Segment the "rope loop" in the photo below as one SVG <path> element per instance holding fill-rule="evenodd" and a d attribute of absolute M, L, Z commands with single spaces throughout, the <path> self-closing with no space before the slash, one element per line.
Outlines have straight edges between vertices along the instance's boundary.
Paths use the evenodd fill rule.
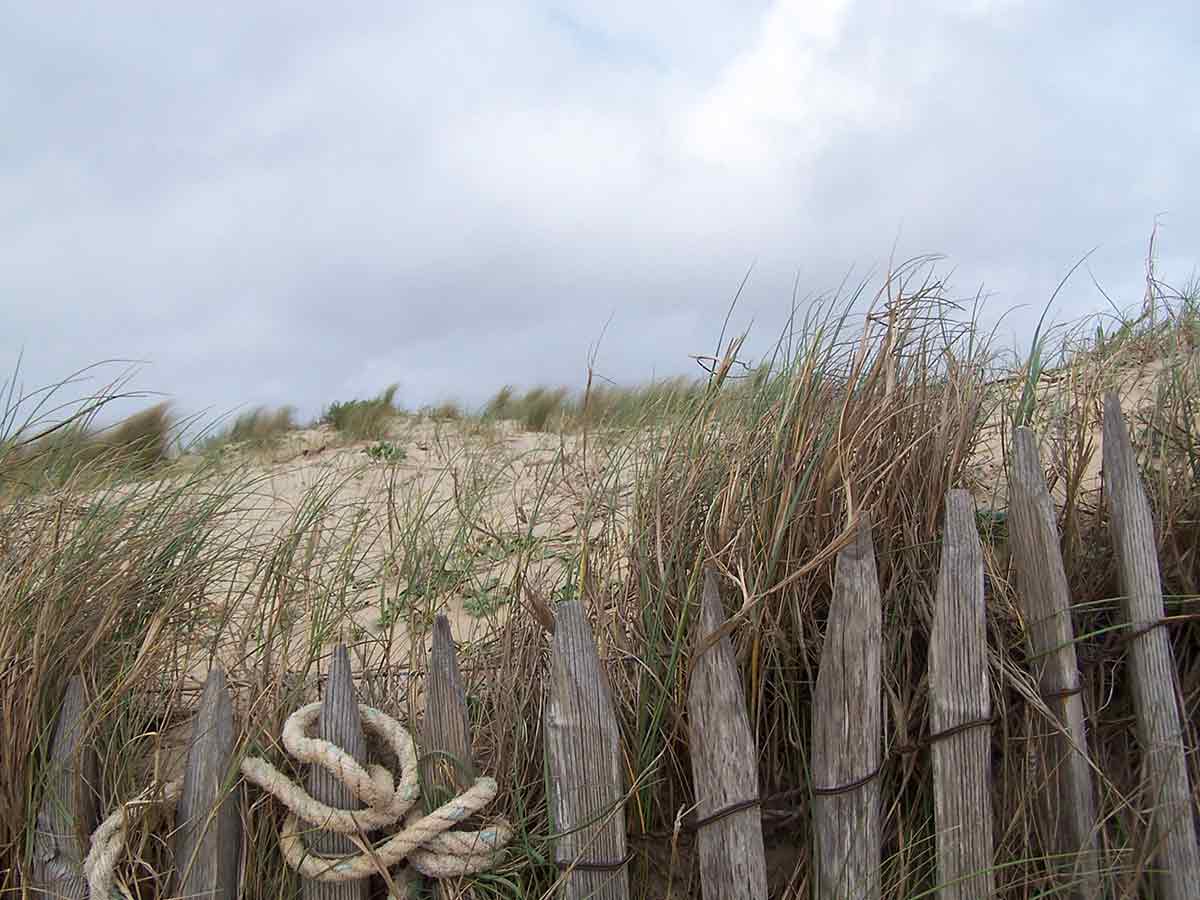
<path fill-rule="evenodd" d="M 499 793 L 495 779 L 480 776 L 466 791 L 424 816 L 417 805 L 420 795 L 417 751 L 411 735 L 398 721 L 376 709 L 360 705 L 363 727 L 375 733 L 395 753 L 401 769 L 398 783 L 383 765 L 362 766 L 335 743 L 308 736 L 320 715 L 320 702 L 300 707 L 286 722 L 281 737 L 286 751 L 299 762 L 322 766 L 343 784 L 366 808 L 351 810 L 335 808 L 320 802 L 263 758 L 246 756 L 239 766 L 244 777 L 278 799 L 289 811 L 280 830 L 280 848 L 288 865 L 307 878 L 328 883 L 359 880 L 407 859 L 420 873 L 432 878 L 447 878 L 476 873 L 494 866 L 513 835 L 511 825 L 501 817 L 491 827 L 475 832 L 450 830 L 456 825 L 487 807 Z M 132 814 L 151 805 L 174 806 L 182 790 L 182 778 L 166 784 L 161 795 L 149 790 L 114 810 L 93 833 L 83 867 L 92 898 L 128 897 L 114 888 L 116 863 L 124 849 L 126 833 Z M 363 852 L 343 857 L 324 857 L 310 852 L 303 841 L 301 822 L 312 828 L 355 836 Z M 404 827 L 377 846 L 367 847 L 359 839 L 368 832 L 386 829 L 401 822 Z"/>
<path fill-rule="evenodd" d="M 512 836 L 511 826 L 501 818 L 490 828 L 474 832 L 450 831 L 457 824 L 486 808 L 498 794 L 498 785 L 493 778 L 479 777 L 468 790 L 425 816 L 415 807 L 420 795 L 417 752 L 410 734 L 399 722 L 375 708 L 359 705 L 363 727 L 378 736 L 396 754 L 401 774 L 397 783 L 384 766 L 362 766 L 336 744 L 308 736 L 320 713 L 320 702 L 301 707 L 286 721 L 282 736 L 285 749 L 296 761 L 321 766 L 346 786 L 366 808 L 354 810 L 338 809 L 319 802 L 263 758 L 247 757 L 240 763 L 243 776 L 277 798 L 289 811 L 280 831 L 280 848 L 288 865 L 307 878 L 327 882 L 353 881 L 370 876 L 380 867 L 389 868 L 406 859 L 427 877 L 444 878 L 476 873 L 493 866 Z M 301 821 L 314 829 L 359 836 L 403 822 L 403 828 L 378 845 L 354 855 L 333 858 L 316 855 L 307 849 L 301 836 Z"/>

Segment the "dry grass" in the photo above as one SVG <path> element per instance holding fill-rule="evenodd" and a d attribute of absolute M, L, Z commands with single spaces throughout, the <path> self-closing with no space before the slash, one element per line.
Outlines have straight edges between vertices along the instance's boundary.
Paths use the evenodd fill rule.
<path fill-rule="evenodd" d="M 237 446 L 257 450 L 268 449 L 277 445 L 282 438 L 299 427 L 295 418 L 295 410 L 290 406 L 273 409 L 260 407 L 249 410 L 237 416 L 228 428 L 207 437 L 201 442 L 202 450 L 209 451 L 231 446 Z"/>
<path fill-rule="evenodd" d="M 433 612 L 467 593 L 504 596 L 509 604 L 482 612 L 487 627 L 460 647 L 478 764 L 502 783 L 499 807 L 518 827 L 517 839 L 501 869 L 470 881 L 478 896 L 543 897 L 559 876 L 550 855 L 541 734 L 548 615 L 557 599 L 583 598 L 615 697 L 631 794 L 626 817 L 632 834 L 669 832 L 679 811 L 693 804 L 685 703 L 699 564 L 717 564 L 759 755 L 764 809 L 773 898 L 810 895 L 808 763 L 811 699 L 832 588 L 833 562 L 860 511 L 871 513 L 884 607 L 885 735 L 891 751 L 928 734 L 926 658 L 945 492 L 967 486 L 980 502 L 987 575 L 994 728 L 993 759 L 999 897 L 1021 898 L 1051 893 L 1053 862 L 1032 805 L 1044 782 L 1027 751 L 1046 723 L 1027 666 L 1023 627 L 1009 573 L 1002 486 L 980 460 L 994 449 L 1002 469 L 1006 426 L 1019 414 L 1043 434 L 1073 596 L 1092 750 L 1101 769 L 1102 852 L 1115 895 L 1144 896 L 1148 837 L 1134 803 L 1139 757 L 1116 625 L 1116 580 L 1106 514 L 1092 477 L 1099 392 L 1136 381 L 1127 374 L 1150 360 L 1165 360 L 1130 403 L 1130 418 L 1158 528 L 1164 585 L 1172 612 L 1194 611 L 1199 573 L 1200 471 L 1195 297 L 1152 283 L 1151 307 L 1109 328 L 1047 332 L 1039 353 L 1003 368 L 967 308 L 952 302 L 929 266 L 919 260 L 897 271 L 878 289 L 819 300 L 781 336 L 773 357 L 744 376 L 734 338 L 708 378 L 629 393 L 594 385 L 582 396 L 501 392 L 484 416 L 580 432 L 550 459 L 505 457 L 501 440 L 468 420 L 447 420 L 437 441 L 445 482 L 410 483 L 401 463 L 388 465 L 378 513 L 342 500 L 351 473 L 331 469 L 263 539 L 248 537 L 246 512 L 262 509 L 257 473 L 208 465 L 159 481 L 68 479 L 56 494 L 14 497 L 0 515 L 0 717 L 0 892 L 21 885 L 49 724 L 68 674 L 84 671 L 96 699 L 95 738 L 104 753 L 104 806 L 133 795 L 153 776 L 153 760 L 173 747 L 211 658 L 226 661 L 245 748 L 284 762 L 276 741 L 286 713 L 316 696 L 316 676 L 330 640 L 352 642 L 362 699 L 420 727 L 425 641 Z M 886 898 L 924 897 L 936 888 L 930 760 L 924 751 L 890 753 L 882 781 Z M 274 845 L 280 810 L 252 792 L 240 800 L 250 839 L 244 896 L 275 897 L 296 891 Z M 698 896 L 691 839 L 685 833 L 674 857 L 668 840 L 633 837 L 636 897 Z M 137 857 L 122 868 L 144 896 L 162 896 L 167 824 L 152 818 L 138 826 Z M 1200 659 L 1194 618 L 1169 626 L 1192 747 L 1200 708 Z M 531 489 L 496 503 L 517 467 L 538 473 Z M 384 615 L 380 628 L 360 627 L 364 590 Z M 363 402 L 386 420 L 392 397 Z M 452 450 L 452 429 L 475 435 Z"/>
<path fill-rule="evenodd" d="M 345 438 L 352 441 L 379 440 L 387 437 L 391 424 L 400 412 L 394 403 L 398 385 L 391 385 L 374 398 L 331 403 L 326 409 L 320 421 L 331 426 Z"/>
<path fill-rule="evenodd" d="M 171 458 L 176 439 L 176 427 L 168 403 L 156 404 L 107 427 L 96 427 L 93 423 L 97 413 L 115 397 L 103 397 L 96 401 L 85 401 L 71 414 L 51 423 L 39 420 L 26 423 L 0 440 L 0 480 L 8 491 L 19 489 L 31 491 L 62 485 L 87 473 L 96 484 L 111 476 L 147 475 Z"/>

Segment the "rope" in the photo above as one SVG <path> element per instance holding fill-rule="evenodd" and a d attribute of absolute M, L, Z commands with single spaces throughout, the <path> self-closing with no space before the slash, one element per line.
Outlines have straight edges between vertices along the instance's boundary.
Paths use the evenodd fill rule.
<path fill-rule="evenodd" d="M 151 790 L 147 789 L 135 799 L 119 806 L 97 828 L 91 837 L 89 851 L 83 862 L 83 870 L 89 886 L 89 896 L 95 900 L 107 900 L 112 897 L 129 897 L 125 892 L 116 893 L 114 889 L 115 866 L 124 848 L 129 819 L 128 813 L 139 807 L 151 805 L 154 801 Z M 174 806 L 182 790 L 182 778 L 165 784 L 161 803 L 166 806 Z"/>
<path fill-rule="evenodd" d="M 425 816 L 414 805 L 419 798 L 418 762 L 414 741 L 398 721 L 375 709 L 360 705 L 363 725 L 384 740 L 399 760 L 401 777 L 397 785 L 386 768 L 375 764 L 364 768 L 336 744 L 306 735 L 319 718 L 320 702 L 297 709 L 286 721 L 282 737 L 285 748 L 296 760 L 322 766 L 334 775 L 368 808 L 356 810 L 338 809 L 319 802 L 262 758 L 248 757 L 241 761 L 242 774 L 279 800 L 290 810 L 280 830 L 280 846 L 286 862 L 301 875 L 318 881 L 341 882 L 362 879 L 407 859 L 420 873 L 436 879 L 476 873 L 492 866 L 513 835 L 510 825 L 501 818 L 492 828 L 474 832 L 450 831 L 453 826 L 485 808 L 499 792 L 496 780 L 481 776 L 467 791 Z M 182 792 L 182 778 L 167 783 L 159 797 L 150 789 L 115 809 L 94 831 L 83 867 L 92 900 L 129 896 L 114 889 L 115 867 L 123 849 L 132 812 L 156 803 L 173 807 Z M 316 828 L 353 836 L 404 822 L 404 828 L 380 845 L 356 855 L 330 858 L 311 853 L 304 844 L 300 827 L 301 820 Z"/>
<path fill-rule="evenodd" d="M 444 878 L 475 873 L 491 867 L 512 837 L 512 828 L 502 819 L 491 828 L 474 832 L 449 832 L 452 827 L 491 804 L 499 789 L 493 778 L 479 777 L 467 791 L 425 816 L 414 808 L 419 797 L 418 762 L 413 739 L 400 723 L 375 708 L 359 706 L 363 727 L 375 733 L 395 753 L 400 765 L 400 781 L 394 784 L 391 773 L 379 765 L 362 766 L 336 744 L 306 735 L 318 719 L 321 703 L 312 703 L 294 712 L 285 723 L 282 738 L 286 751 L 298 761 L 321 766 L 343 783 L 366 808 L 355 810 L 338 809 L 319 802 L 263 758 L 247 757 L 241 763 L 242 775 L 282 802 L 290 810 L 280 830 L 280 847 L 288 865 L 309 879 L 327 882 L 341 882 L 361 879 L 406 860 L 427 877 Z M 304 845 L 299 826 L 301 820 L 313 828 L 355 836 L 403 822 L 404 827 L 381 844 L 355 855 L 330 858 L 311 853 Z"/>

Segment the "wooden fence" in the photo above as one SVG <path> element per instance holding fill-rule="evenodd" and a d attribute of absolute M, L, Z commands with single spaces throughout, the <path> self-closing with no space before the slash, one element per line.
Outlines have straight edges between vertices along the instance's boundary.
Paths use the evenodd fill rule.
<path fill-rule="evenodd" d="M 818 898 L 879 898 L 881 893 L 881 791 L 878 776 L 884 763 L 881 669 L 881 604 L 869 519 L 862 517 L 852 543 L 841 552 L 812 709 L 812 851 L 815 893 Z M 985 623 L 983 557 L 970 495 L 953 490 L 946 498 L 945 526 L 929 653 L 930 733 L 925 742 L 932 758 L 939 898 L 982 900 L 993 895 L 995 866 L 990 782 L 992 718 Z M 1092 760 L 1088 748 L 1067 586 L 1054 516 L 1032 432 L 1016 429 L 1010 475 L 1010 537 L 1034 675 L 1050 723 L 1036 750 L 1046 786 L 1037 811 L 1061 866 L 1058 895 L 1086 898 L 1106 896 Z M 1104 407 L 1104 483 L 1120 574 L 1139 741 L 1144 762 L 1143 799 L 1155 853 L 1153 896 L 1173 900 L 1196 897 L 1200 866 L 1172 653 L 1162 624 L 1164 609 L 1150 513 L 1128 434 L 1114 396 Z M 557 605 L 544 719 L 548 797 L 563 899 L 630 897 L 624 803 L 629 794 L 611 695 L 583 607 L 574 602 Z M 765 898 L 767 883 L 755 745 L 730 639 L 719 632 L 723 618 L 716 576 L 706 569 L 694 636 L 697 651 L 687 689 L 701 889 L 705 898 Z M 229 788 L 234 740 L 230 703 L 222 673 L 213 671 L 203 692 L 177 815 L 174 894 L 189 897 L 236 898 L 241 827 Z M 95 755 L 79 742 L 84 696 L 76 679 L 61 706 L 34 852 L 34 873 L 46 896 L 86 898 L 80 837 L 96 826 Z M 429 671 L 426 732 L 427 781 L 457 792 L 474 779 L 465 698 L 447 622 L 437 619 Z M 338 648 L 323 696 L 319 733 L 363 761 L 366 751 L 345 649 Z M 353 803 L 345 788 L 318 770 L 308 784 L 313 795 L 342 808 Z M 306 898 L 363 898 L 365 882 L 337 885 L 305 882 Z M 311 848 L 332 855 L 353 849 L 345 838 L 325 834 Z M 440 896 L 462 896 L 461 885 L 445 884 Z"/>

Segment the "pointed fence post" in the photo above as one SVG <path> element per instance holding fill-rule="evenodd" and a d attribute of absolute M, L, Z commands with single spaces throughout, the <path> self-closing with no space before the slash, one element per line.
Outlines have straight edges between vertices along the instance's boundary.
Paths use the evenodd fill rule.
<path fill-rule="evenodd" d="M 84 743 L 86 701 L 83 677 L 77 674 L 70 680 L 57 717 L 41 805 L 37 816 L 33 852 L 33 875 L 36 896 L 48 898 L 76 898 L 88 900 L 88 884 L 82 869 L 82 862 L 88 851 L 87 842 L 98 822 L 98 797 L 96 792 L 99 775 L 98 757 L 93 746 Z"/>
<path fill-rule="evenodd" d="M 234 734 L 231 703 L 224 673 L 220 668 L 214 668 L 207 677 L 189 747 L 183 785 L 176 812 L 174 896 L 200 900 L 236 900 L 239 878 L 239 852 L 241 844 L 241 826 L 236 793 L 232 788 L 236 776 L 233 767 Z"/>
<path fill-rule="evenodd" d="M 578 601 L 557 604 L 550 678 L 544 713 L 545 745 L 551 826 L 555 833 L 555 860 L 564 871 L 560 895 L 567 900 L 628 900 L 629 888 L 623 785 L 618 729 L 607 680 L 601 668 L 593 634 Z"/>
<path fill-rule="evenodd" d="M 697 804 L 696 815 L 701 820 L 734 806 L 749 803 L 753 804 L 701 826 L 697 835 L 702 896 L 708 900 L 723 898 L 753 900 L 766 897 L 768 891 L 760 809 L 756 802 L 759 795 L 757 751 L 746 708 L 744 690 L 728 635 L 708 647 L 705 640 L 720 628 L 724 621 L 716 578 L 711 568 L 706 567 L 695 630 L 697 647 L 703 652 L 693 661 L 688 688 L 690 748 Z"/>
<path fill-rule="evenodd" d="M 1054 718 L 1039 742 L 1038 753 L 1048 782 L 1037 804 L 1051 853 L 1064 860 L 1061 889 L 1079 900 L 1101 896 L 1096 806 L 1091 766 L 1088 756 L 1086 726 L 1071 611 L 1071 598 L 1063 562 L 1054 505 L 1045 483 L 1035 433 L 1020 426 L 1013 432 L 1013 455 L 1009 481 L 1009 527 L 1018 598 L 1026 624 L 1031 666 L 1038 688 Z"/>
<path fill-rule="evenodd" d="M 1131 631 L 1127 654 L 1131 672 L 1137 729 L 1143 760 L 1143 805 L 1148 816 L 1156 866 L 1155 896 L 1168 900 L 1195 897 L 1200 881 L 1200 861 L 1195 828 L 1195 811 L 1188 781 L 1185 738 L 1177 702 L 1177 672 L 1166 630 L 1160 626 L 1165 613 L 1153 520 L 1117 395 L 1110 393 L 1104 399 L 1103 440 L 1103 480 L 1111 517 L 1110 523 L 1123 593 L 1122 608 Z"/>
<path fill-rule="evenodd" d="M 854 543 L 838 553 L 835 582 L 813 703 L 812 763 L 816 877 L 816 898 L 827 900 L 880 900 L 881 829 L 879 773 L 881 762 L 881 601 L 869 517 L 864 511 Z"/>
<path fill-rule="evenodd" d="M 931 749 L 934 777 L 934 801 L 937 842 L 939 897 L 943 900 L 989 900 L 994 893 L 992 808 L 990 794 L 990 761 L 991 713 L 982 550 L 976 526 L 973 500 L 968 492 L 954 489 L 947 494 L 945 528 L 930 644 L 929 665 L 931 730 L 935 736 Z"/>
<path fill-rule="evenodd" d="M 353 679 L 350 657 L 346 647 L 339 644 L 334 651 L 322 698 L 322 705 L 318 720 L 318 735 L 343 749 L 362 765 L 367 764 L 367 751 Z M 307 789 L 313 798 L 329 806 L 344 809 L 353 809 L 361 807 L 350 789 L 323 767 L 314 765 L 310 770 Z M 341 882 L 325 882 L 303 879 L 302 893 L 305 900 L 366 900 L 370 879 Z M 339 856 L 359 853 L 350 837 L 315 828 L 305 839 L 310 852 L 322 856 Z"/>
<path fill-rule="evenodd" d="M 422 757 L 422 788 L 427 797 L 433 798 L 429 806 L 438 806 L 469 788 L 474 782 L 477 772 L 472 756 L 468 709 L 448 617 L 439 613 L 434 622 L 426 699 L 425 722 L 426 737 Z M 470 898 L 476 896 L 475 892 L 465 888 L 460 878 L 437 883 L 438 896 L 445 898 Z"/>

